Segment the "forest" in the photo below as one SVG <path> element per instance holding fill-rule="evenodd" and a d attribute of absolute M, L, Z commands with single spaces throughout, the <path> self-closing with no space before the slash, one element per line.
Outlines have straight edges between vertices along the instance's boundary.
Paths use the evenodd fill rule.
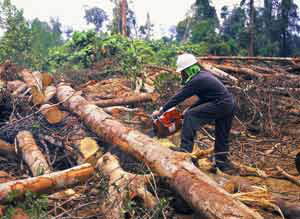
<path fill-rule="evenodd" d="M 157 37 L 150 12 L 144 24 L 139 24 L 132 6 L 136 0 L 111 0 L 113 7 L 112 12 L 104 10 L 101 4 L 82 8 L 85 22 L 93 27 L 82 31 L 66 25 L 56 16 L 44 21 L 39 18 L 27 19 L 24 11 L 9 0 L 0 0 L 0 218 L 7 219 L 73 219 L 78 218 L 133 219 L 242 219 L 300 219 L 300 6 L 296 0 L 241 0 L 235 5 L 222 5 L 220 13 L 211 0 L 195 0 L 182 20 L 170 27 L 167 35 Z M 165 136 L 153 136 L 154 119 L 152 113 L 166 103 L 182 86 L 180 73 L 176 71 L 176 57 L 187 53 L 194 55 L 200 68 L 209 72 L 221 81 L 234 97 L 237 107 L 230 134 L 230 159 L 236 171 L 229 173 L 214 169 L 214 147 L 216 136 L 214 123 L 206 124 L 199 130 L 191 153 L 183 153 L 172 149 L 180 147 L 181 131 Z M 176 106 L 181 114 L 198 100 L 193 96 Z"/>

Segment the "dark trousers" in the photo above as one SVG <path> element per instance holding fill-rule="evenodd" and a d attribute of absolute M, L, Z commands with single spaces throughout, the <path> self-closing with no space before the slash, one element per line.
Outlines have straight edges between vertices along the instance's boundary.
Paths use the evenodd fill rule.
<path fill-rule="evenodd" d="M 194 139 L 197 131 L 200 127 L 210 122 L 215 121 L 215 156 L 216 162 L 227 162 L 227 155 L 229 151 L 229 140 L 228 140 L 234 114 L 235 108 L 233 101 L 228 101 L 226 102 L 217 103 L 211 102 L 197 105 L 189 109 L 184 115 L 184 120 L 181 135 L 181 147 L 187 151 L 192 152 L 193 148 Z"/>

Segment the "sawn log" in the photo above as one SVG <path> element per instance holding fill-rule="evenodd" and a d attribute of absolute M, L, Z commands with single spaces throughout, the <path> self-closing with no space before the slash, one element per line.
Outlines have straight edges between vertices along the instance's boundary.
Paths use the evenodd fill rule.
<path fill-rule="evenodd" d="M 100 107 L 105 107 L 116 106 L 132 104 L 137 103 L 153 101 L 157 100 L 158 97 L 159 96 L 154 93 L 143 93 L 135 95 L 126 97 L 124 97 L 111 99 L 105 100 L 93 101 L 94 104 Z"/>
<path fill-rule="evenodd" d="M 114 119 L 100 108 L 95 105 L 90 103 L 78 94 L 68 85 L 62 83 L 58 85 L 57 94 L 59 101 L 64 101 L 65 107 L 77 114 L 85 123 L 89 128 L 106 141 L 115 144 L 124 151 L 129 153 L 145 163 L 159 175 L 167 178 L 169 182 L 193 208 L 205 214 L 208 218 L 231 219 L 263 219 L 260 215 L 250 209 L 240 202 L 233 199 L 230 194 L 221 188 L 211 179 L 197 168 L 181 153 L 174 152 L 169 149 L 162 146 L 156 141 L 136 130 L 130 129 Z"/>
<path fill-rule="evenodd" d="M 0 203 L 5 202 L 8 195 L 13 191 L 18 191 L 17 195 L 21 196 L 27 191 L 39 193 L 53 193 L 57 191 L 72 187 L 80 183 L 83 183 L 94 174 L 94 168 L 89 164 L 82 164 L 84 165 L 77 166 L 70 169 L 65 170 L 44 175 L 21 180 L 12 181 L 5 183 L 0 184 Z"/>

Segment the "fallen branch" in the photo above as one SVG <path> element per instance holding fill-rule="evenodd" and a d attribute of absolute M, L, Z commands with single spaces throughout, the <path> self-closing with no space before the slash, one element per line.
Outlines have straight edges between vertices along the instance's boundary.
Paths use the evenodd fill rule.
<path fill-rule="evenodd" d="M 79 166 L 78 166 L 62 171 L 55 172 L 48 174 L 36 177 L 20 180 L 12 181 L 5 183 L 0 184 L 0 203 L 5 203 L 9 194 L 14 191 L 20 196 L 24 195 L 26 191 L 29 191 L 39 193 L 43 193 L 50 194 L 55 192 L 61 190 L 75 186 L 80 183 L 83 183 L 94 174 L 94 168 L 89 164 L 84 164 Z"/>
<path fill-rule="evenodd" d="M 156 141 L 138 131 L 126 127 L 121 123 L 115 120 L 101 109 L 87 101 L 79 95 L 73 94 L 76 92 L 69 86 L 62 83 L 58 85 L 57 96 L 59 100 L 69 99 L 63 104 L 70 110 L 77 114 L 86 124 L 93 131 L 100 136 L 106 141 L 116 145 L 125 151 L 136 157 L 138 159 L 143 161 L 158 174 L 169 179 L 169 182 L 193 208 L 211 218 L 233 219 L 248 218 L 246 219 L 262 218 L 258 213 L 254 212 L 241 203 L 235 200 L 212 180 L 192 164 L 183 153 L 179 153 L 173 152 L 169 149 L 162 146 Z"/>
<path fill-rule="evenodd" d="M 145 207 L 150 208 L 154 208 L 157 203 L 156 199 L 147 189 L 147 185 L 150 181 L 152 175 L 139 175 L 130 173 L 123 170 L 120 165 L 117 158 L 109 153 L 107 153 L 99 159 L 97 163 L 97 167 L 101 173 L 109 179 L 108 197 L 104 201 L 100 209 L 104 216 L 104 218 L 115 219 L 123 218 L 125 213 L 124 210 L 125 205 L 124 201 L 129 201 L 137 197 L 141 198 L 143 200 Z"/>

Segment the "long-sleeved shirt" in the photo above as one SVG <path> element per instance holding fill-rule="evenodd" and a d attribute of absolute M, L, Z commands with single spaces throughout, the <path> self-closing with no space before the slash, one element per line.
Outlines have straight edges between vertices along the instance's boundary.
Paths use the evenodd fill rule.
<path fill-rule="evenodd" d="M 206 71 L 201 71 L 190 81 L 175 95 L 165 104 L 162 109 L 164 112 L 178 104 L 188 98 L 195 95 L 199 97 L 199 101 L 198 104 L 209 102 L 213 102 L 217 103 L 219 102 L 234 103 L 233 97 L 231 93 L 227 89 L 220 80 L 219 80 L 210 73 Z"/>

